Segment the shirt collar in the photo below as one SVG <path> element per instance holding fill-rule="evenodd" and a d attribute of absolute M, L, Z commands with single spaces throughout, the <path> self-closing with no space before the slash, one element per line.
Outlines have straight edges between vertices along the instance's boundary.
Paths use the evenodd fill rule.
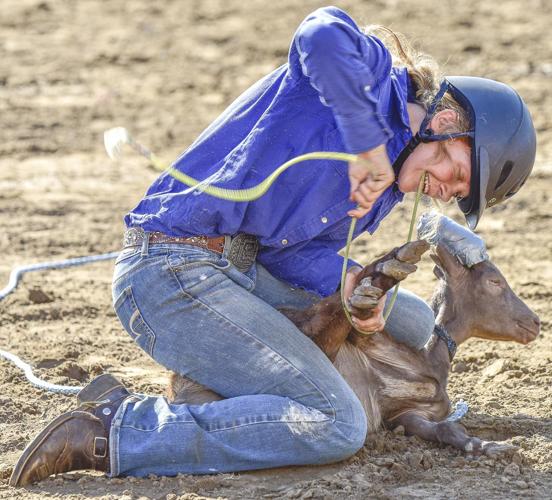
<path fill-rule="evenodd" d="M 410 102 L 410 98 L 414 91 L 412 87 L 410 79 L 406 67 L 393 67 L 391 72 L 392 90 L 393 96 L 392 101 L 396 102 L 396 126 L 394 127 L 396 131 L 394 136 L 387 144 L 387 152 L 391 163 L 393 164 L 403 150 L 409 143 L 413 136 L 410 126 L 410 119 L 408 113 L 407 103 Z M 398 188 L 397 181 L 393 186 L 393 190 L 396 195 L 400 195 L 400 201 L 404 195 Z"/>
<path fill-rule="evenodd" d="M 392 91 L 396 100 L 399 104 L 400 111 L 399 116 L 401 123 L 405 127 L 411 132 L 407 104 L 415 101 L 415 92 L 406 67 L 393 67 L 391 71 Z"/>

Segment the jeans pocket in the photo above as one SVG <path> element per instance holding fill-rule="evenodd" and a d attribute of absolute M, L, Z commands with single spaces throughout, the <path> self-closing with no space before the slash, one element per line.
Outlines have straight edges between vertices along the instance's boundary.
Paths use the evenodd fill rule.
<path fill-rule="evenodd" d="M 114 266 L 113 283 L 115 283 L 125 276 L 131 271 L 135 269 L 140 266 L 144 259 L 140 252 L 140 249 L 129 248 L 122 251 L 117 258 Z"/>
<path fill-rule="evenodd" d="M 187 251 L 183 251 L 171 252 L 167 257 L 167 263 L 170 269 L 177 272 L 202 266 L 209 265 L 220 270 L 226 270 L 230 265 L 229 261 L 217 253 L 204 249 L 198 248 Z"/>
<path fill-rule="evenodd" d="M 129 286 L 123 290 L 119 296 L 115 301 L 114 306 L 115 311 L 124 328 L 136 343 L 148 354 L 152 357 L 155 340 L 155 335 L 153 331 L 144 319 L 137 305 L 132 292 L 132 288 Z"/>
<path fill-rule="evenodd" d="M 134 256 L 140 254 L 140 248 L 138 247 L 130 247 L 122 250 L 117 257 L 115 261 L 115 265 Z"/>

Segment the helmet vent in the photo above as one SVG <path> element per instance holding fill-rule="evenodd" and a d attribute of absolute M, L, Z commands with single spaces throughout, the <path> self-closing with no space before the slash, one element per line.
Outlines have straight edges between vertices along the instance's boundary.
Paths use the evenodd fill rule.
<path fill-rule="evenodd" d="M 523 180 L 523 181 L 516 186 L 505 195 L 505 198 L 508 198 L 512 196 L 519 191 L 526 181 L 526 179 Z"/>
<path fill-rule="evenodd" d="M 513 168 L 514 164 L 512 161 L 507 161 L 504 165 L 500 174 L 500 176 L 496 184 L 494 189 L 496 190 L 503 184 L 510 174 Z"/>

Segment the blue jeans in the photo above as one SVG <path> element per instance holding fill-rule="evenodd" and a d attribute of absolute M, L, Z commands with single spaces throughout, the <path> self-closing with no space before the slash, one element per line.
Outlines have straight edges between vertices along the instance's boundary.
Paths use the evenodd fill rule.
<path fill-rule="evenodd" d="M 110 436 L 111 475 L 174 475 L 178 473 L 205 474 L 304 464 L 322 464 L 342 460 L 354 454 L 364 443 L 367 427 L 366 416 L 358 399 L 322 351 L 275 308 L 284 306 L 302 308 L 312 305 L 320 297 L 292 287 L 272 276 L 258 263 L 246 274 L 239 271 L 222 255 L 190 245 L 170 244 L 148 247 L 147 243 L 140 249 L 124 250 L 117 260 L 113 284 L 114 307 L 122 324 L 138 345 L 163 366 L 199 382 L 227 399 L 201 405 L 169 404 L 164 397 L 138 395 L 125 399 L 113 421 Z"/>

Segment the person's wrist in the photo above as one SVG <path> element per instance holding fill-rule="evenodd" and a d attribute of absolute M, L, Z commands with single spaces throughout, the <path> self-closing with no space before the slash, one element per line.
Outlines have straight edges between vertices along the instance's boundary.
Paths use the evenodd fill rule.
<path fill-rule="evenodd" d="M 392 165 L 387 154 L 386 144 L 383 144 L 371 150 L 358 154 L 358 163 L 363 164 L 364 162 L 368 168 L 375 168 L 375 172 L 380 175 L 384 175 L 389 184 L 395 180 L 395 176 Z"/>
<path fill-rule="evenodd" d="M 381 157 L 383 153 L 383 155 L 387 156 L 386 145 L 384 144 L 380 144 L 380 145 L 375 147 L 371 149 L 357 154 L 358 157 L 365 159 L 371 159 L 375 157 Z"/>
<path fill-rule="evenodd" d="M 357 274 L 362 271 L 363 268 L 361 266 L 354 264 L 356 265 L 353 265 L 347 269 L 347 273 L 353 275 L 353 276 Z"/>
<path fill-rule="evenodd" d="M 345 280 L 344 297 L 347 302 L 353 292 L 355 286 L 356 280 L 356 276 L 361 272 L 363 268 L 355 264 L 355 265 L 349 267 L 346 273 Z"/>

